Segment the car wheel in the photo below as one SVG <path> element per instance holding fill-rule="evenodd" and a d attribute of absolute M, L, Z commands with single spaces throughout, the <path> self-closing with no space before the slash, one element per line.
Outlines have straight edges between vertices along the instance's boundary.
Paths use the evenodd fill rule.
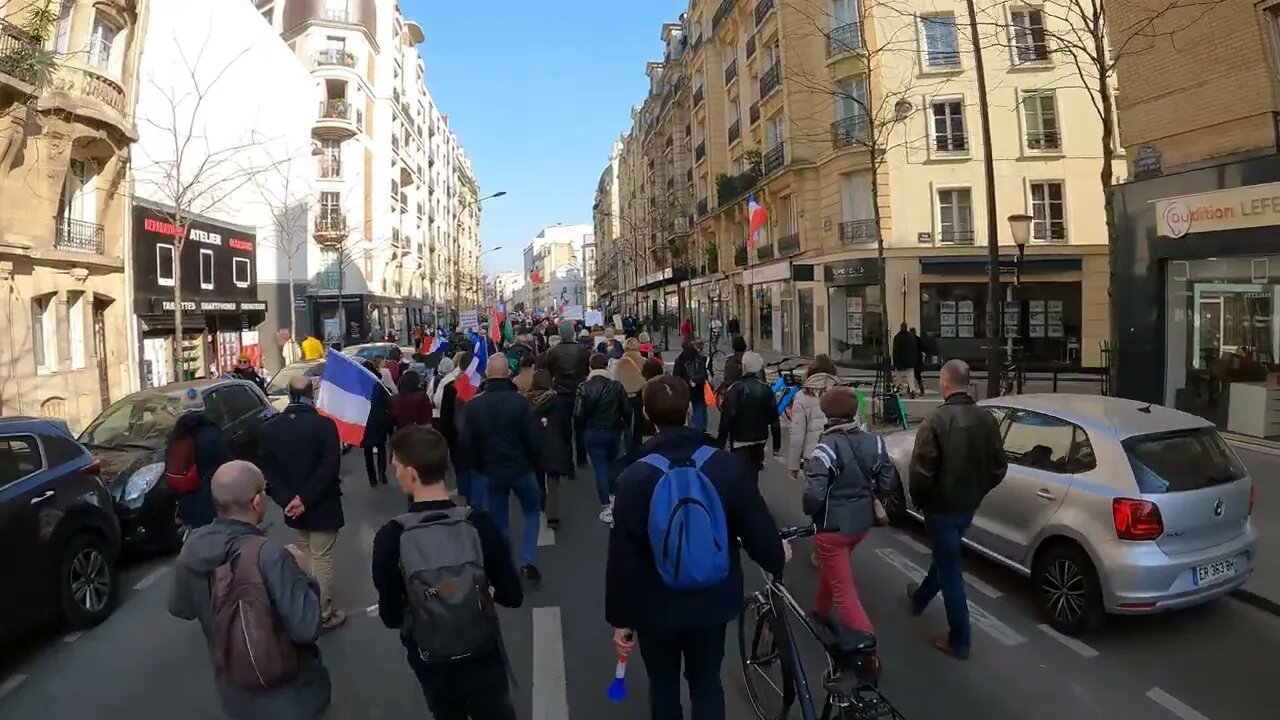
<path fill-rule="evenodd" d="M 1061 542 L 1049 547 L 1038 556 L 1033 569 L 1032 580 L 1036 595 L 1036 603 L 1042 617 L 1054 629 L 1063 634 L 1073 636 L 1086 634 L 1096 629 L 1105 617 L 1100 582 L 1094 565 L 1082 548 L 1072 543 Z"/>
<path fill-rule="evenodd" d="M 114 560 L 109 553 L 105 541 L 96 535 L 84 534 L 72 539 L 64 553 L 59 576 L 59 595 L 63 617 L 69 627 L 78 630 L 93 627 L 106 619 L 113 609 L 116 587 L 116 571 Z"/>
<path fill-rule="evenodd" d="M 903 485 L 899 482 L 894 485 L 884 505 L 890 525 L 898 527 L 906 525 L 910 517 L 907 511 L 907 501 Z"/>

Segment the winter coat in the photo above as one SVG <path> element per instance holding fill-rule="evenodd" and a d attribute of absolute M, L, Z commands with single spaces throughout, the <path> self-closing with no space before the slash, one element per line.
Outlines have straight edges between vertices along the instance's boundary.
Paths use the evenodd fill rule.
<path fill-rule="evenodd" d="M 628 396 L 621 384 L 611 378 L 606 370 L 592 370 L 586 382 L 579 386 L 576 396 L 575 407 L 575 426 L 591 430 L 620 431 L 629 426 L 631 408 L 628 401 Z"/>
<path fill-rule="evenodd" d="M 965 392 L 949 395 L 943 404 L 926 417 L 917 431 L 909 470 L 910 496 L 923 513 L 956 514 L 972 514 L 977 510 L 984 497 L 1003 480 L 1007 471 L 1007 461 L 998 423 L 987 408 L 981 407 Z"/>
<path fill-rule="evenodd" d="M 284 518 L 287 527 L 307 531 L 336 531 L 344 526 L 340 478 L 341 444 L 334 421 L 318 413 L 313 405 L 306 403 L 292 403 L 283 412 L 268 419 L 260 431 L 258 464 L 268 483 L 268 494 L 282 509 L 295 497 L 300 497 L 305 511 L 297 518 Z"/>
<path fill-rule="evenodd" d="M 375 386 L 371 401 L 370 412 L 366 422 L 361 447 L 379 447 L 386 444 L 390 431 L 390 425 L 389 408 L 391 396 L 384 386 Z"/>
<path fill-rule="evenodd" d="M 485 382 L 482 391 L 465 404 L 459 435 L 459 446 L 463 454 L 469 457 L 475 470 L 489 478 L 497 480 L 513 480 L 539 470 L 540 456 L 540 424 L 535 419 L 529 402 L 518 393 L 510 379 L 492 378 Z"/>
<path fill-rule="evenodd" d="M 638 393 L 642 390 L 646 382 L 643 375 L 643 365 L 644 359 L 636 350 L 625 354 L 618 360 L 614 372 L 615 379 L 621 384 L 626 392 L 630 395 Z"/>
<path fill-rule="evenodd" d="M 432 422 L 433 410 L 431 400 L 426 391 L 420 388 L 409 393 L 399 393 L 389 401 L 389 426 L 392 433 L 402 428 L 417 425 L 429 426 Z"/>
<path fill-rule="evenodd" d="M 567 477 L 572 477 L 576 472 L 571 449 L 563 440 L 557 428 L 555 414 L 557 410 L 556 395 L 555 391 L 531 391 L 523 394 L 529 401 L 539 428 L 538 436 L 541 453 L 541 470 L 548 475 Z"/>
<path fill-rule="evenodd" d="M 899 371 L 915 369 L 921 351 L 916 337 L 905 330 L 901 330 L 893 336 L 892 347 L 893 368 Z"/>
<path fill-rule="evenodd" d="M 513 382 L 516 386 L 517 390 L 523 394 L 530 391 L 535 370 L 529 368 L 519 373 L 513 378 Z"/>
<path fill-rule="evenodd" d="M 589 371 L 588 364 L 590 352 L 585 346 L 573 341 L 563 341 L 548 351 L 545 366 L 552 375 L 554 388 L 557 393 L 571 395 L 575 393 L 579 385 L 584 382 Z"/>
<path fill-rule="evenodd" d="M 875 433 L 862 431 L 858 421 L 829 426 L 805 462 L 805 486 L 802 503 L 803 511 L 812 518 L 820 531 L 854 536 L 875 526 L 874 500 L 887 498 L 890 490 L 898 480 L 898 474 L 887 452 L 882 438 Z"/>
<path fill-rule="evenodd" d="M 691 372 L 698 369 L 696 365 L 700 362 L 703 367 L 705 376 L 710 380 L 710 372 L 705 370 L 707 359 L 695 350 L 682 350 L 675 360 L 672 372 L 673 376 L 681 379 L 690 382 Z M 692 403 L 697 404 L 703 402 L 703 382 L 695 383 L 690 383 L 690 395 Z"/>
<path fill-rule="evenodd" d="M 839 379 L 829 373 L 816 373 L 805 380 L 801 390 L 796 394 L 792 407 L 792 423 L 789 435 L 788 462 L 788 470 L 795 472 L 801 471 L 803 463 L 819 440 L 827 421 L 826 417 L 819 406 L 822 395 L 831 388 L 839 384 Z"/>
<path fill-rule="evenodd" d="M 732 385 L 725 393 L 718 430 L 718 440 L 722 448 L 727 439 L 730 447 L 765 443 L 772 434 L 774 452 L 781 450 L 781 436 L 780 423 L 773 392 L 770 387 L 755 375 L 747 375 Z"/>
<path fill-rule="evenodd" d="M 179 417 L 170 435 L 170 444 L 178 437 L 190 435 L 194 438 L 196 468 L 200 481 L 200 487 L 194 492 L 179 494 L 177 498 L 178 513 L 185 526 L 192 528 L 203 526 L 213 521 L 216 515 L 211 494 L 211 478 L 219 467 L 233 458 L 225 442 L 221 429 L 202 412 L 190 411 Z"/>

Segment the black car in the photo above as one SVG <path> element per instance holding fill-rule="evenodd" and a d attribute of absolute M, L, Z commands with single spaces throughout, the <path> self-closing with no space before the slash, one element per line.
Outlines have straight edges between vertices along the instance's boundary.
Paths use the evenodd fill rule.
<path fill-rule="evenodd" d="M 82 629 L 101 623 L 111 612 L 116 589 L 116 561 L 121 544 L 121 532 L 106 485 L 100 476 L 98 459 L 76 441 L 62 420 L 22 417 L 0 418 L 0 635 L 17 634 L 57 615 L 73 628 Z"/>
<path fill-rule="evenodd" d="M 188 389 L 195 388 L 202 394 L 206 416 L 221 428 L 229 451 L 237 459 L 256 460 L 258 435 L 263 422 L 275 412 L 262 390 L 252 382 L 230 379 L 197 379 L 133 393 L 108 407 L 81 434 L 79 440 L 101 459 L 103 477 L 108 483 L 123 533 L 125 546 L 167 550 L 180 547 L 187 531 L 177 517 L 176 499 L 163 481 L 165 447 L 172 428 L 183 411 L 183 397 Z"/>

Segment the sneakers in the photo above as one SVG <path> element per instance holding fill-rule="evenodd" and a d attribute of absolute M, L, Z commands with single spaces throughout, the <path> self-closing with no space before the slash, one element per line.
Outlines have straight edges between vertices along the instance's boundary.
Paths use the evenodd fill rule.
<path fill-rule="evenodd" d="M 611 526 L 613 523 L 613 507 L 612 503 L 603 506 L 599 516 L 600 521 Z"/>
<path fill-rule="evenodd" d="M 541 573 L 535 565 L 529 564 L 521 567 L 520 574 L 530 586 L 534 589 L 540 588 L 542 577 Z"/>
<path fill-rule="evenodd" d="M 345 612 L 341 610 L 333 610 L 329 617 L 322 620 L 322 626 L 324 630 L 329 631 L 333 630 L 344 624 L 347 617 Z"/>

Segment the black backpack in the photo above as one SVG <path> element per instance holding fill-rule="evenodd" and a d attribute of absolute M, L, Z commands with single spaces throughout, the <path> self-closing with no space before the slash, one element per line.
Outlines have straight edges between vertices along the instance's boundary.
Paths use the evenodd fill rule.
<path fill-rule="evenodd" d="M 684 370 L 692 387 L 696 388 L 708 380 L 707 363 L 706 359 L 700 356 L 698 356 L 693 359 L 686 361 Z"/>

